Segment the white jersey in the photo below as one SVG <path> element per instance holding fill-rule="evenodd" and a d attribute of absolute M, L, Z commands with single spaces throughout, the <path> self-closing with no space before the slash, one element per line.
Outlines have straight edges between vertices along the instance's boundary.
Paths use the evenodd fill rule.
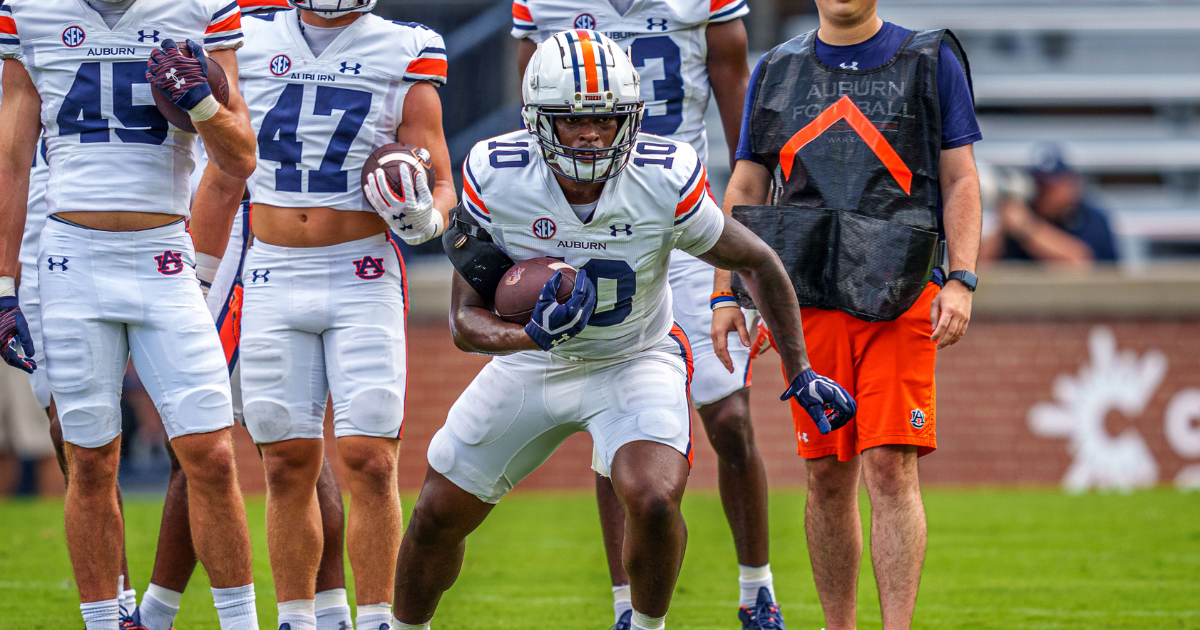
<path fill-rule="evenodd" d="M 553 173 L 541 157 L 534 137 L 526 131 L 517 131 L 475 144 L 464 165 L 464 200 L 467 208 L 514 261 L 553 256 L 586 271 L 598 290 L 597 306 L 586 328 L 578 336 L 554 348 L 554 354 L 577 359 L 615 358 L 649 349 L 665 338 L 672 326 L 667 264 L 674 248 L 696 256 L 712 248 L 722 233 L 724 215 L 707 194 L 705 170 L 691 146 L 647 134 L 639 134 L 629 162 L 618 176 L 606 182 L 591 220 L 584 224 L 569 206 Z"/>
<path fill-rule="evenodd" d="M 446 58 L 442 36 L 420 24 L 392 22 L 368 13 L 351 23 L 320 56 L 314 56 L 304 37 L 297 10 L 245 16 L 247 46 L 239 53 L 240 85 L 258 136 L 258 164 L 249 185 L 256 203 L 287 207 L 324 207 L 355 211 L 370 209 L 360 185 L 361 168 L 373 149 L 395 141 L 407 91 L 418 81 L 429 81 L 438 86 L 446 81 Z"/>
<path fill-rule="evenodd" d="M 82 0 L 5 0 L 0 7 L 0 58 L 20 60 L 25 66 L 42 99 L 42 120 L 50 169 L 47 201 L 49 214 L 67 211 L 132 211 L 187 215 L 190 195 L 188 179 L 193 167 L 192 148 L 196 135 L 171 127 L 155 106 L 145 68 L 151 52 L 165 39 L 202 41 L 206 50 L 236 49 L 242 42 L 238 4 L 227 0 L 137 0 L 111 30 L 98 13 Z"/>
<path fill-rule="evenodd" d="M 641 78 L 641 95 L 645 103 L 644 132 L 691 144 L 703 161 L 707 161 L 707 143 L 704 118 L 709 99 L 710 85 L 707 69 L 706 28 L 708 24 L 729 21 L 748 14 L 747 0 L 636 0 L 624 15 L 618 13 L 609 0 L 514 0 L 512 36 L 519 38 L 530 38 L 538 44 L 558 32 L 571 29 L 598 30 L 626 49 Z"/>

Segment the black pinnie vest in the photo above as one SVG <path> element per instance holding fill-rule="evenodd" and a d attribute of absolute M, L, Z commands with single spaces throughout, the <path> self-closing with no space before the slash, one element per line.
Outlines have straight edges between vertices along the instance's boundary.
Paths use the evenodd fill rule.
<path fill-rule="evenodd" d="M 774 206 L 734 207 L 734 215 L 778 252 L 793 281 L 801 306 L 840 310 L 866 321 L 895 320 L 915 303 L 931 277 L 937 240 L 940 189 L 938 177 L 941 146 L 941 115 L 936 82 L 939 45 L 945 37 L 970 78 L 966 59 L 953 35 L 944 30 L 913 32 L 887 64 L 868 70 L 840 69 L 821 63 L 815 54 L 816 30 L 777 46 L 764 59 L 749 122 L 751 149 L 774 176 Z M 748 296 L 738 280 L 734 290 L 748 302 Z"/>

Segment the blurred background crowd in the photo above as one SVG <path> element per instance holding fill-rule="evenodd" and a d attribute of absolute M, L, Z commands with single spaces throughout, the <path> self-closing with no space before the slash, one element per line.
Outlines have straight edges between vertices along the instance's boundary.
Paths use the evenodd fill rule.
<path fill-rule="evenodd" d="M 985 215 L 977 317 L 983 322 L 1037 321 L 1051 338 L 1069 329 L 1078 337 L 1068 358 L 1047 368 L 1052 376 L 1097 357 L 1096 325 L 1119 331 L 1119 343 L 1145 349 L 1169 337 L 1160 326 L 1190 326 L 1200 319 L 1200 56 L 1195 53 L 1200 27 L 1200 3 L 1163 0 L 880 0 L 880 17 L 913 29 L 950 28 L 958 35 L 969 57 L 978 117 L 984 138 L 976 147 Z M 511 4 L 503 0 L 381 0 L 376 11 L 387 18 L 424 23 L 445 35 L 450 83 L 441 90 L 448 143 L 456 169 L 475 141 L 515 129 L 520 123 L 515 39 L 510 37 Z M 28 494 L 61 492 L 62 484 L 46 434 L 46 418 L 33 400 L 23 374 L 0 366 L 0 494 Z M 161 425 L 151 402 L 131 370 L 125 386 L 122 486 L 129 490 L 162 488 L 168 465 Z M 812 0 L 749 0 L 750 66 L 770 47 L 819 25 Z M 412 316 L 445 327 L 445 285 L 451 272 L 437 240 L 405 252 L 412 283 Z M 1200 454 L 1200 409 L 1183 412 L 1181 442 L 1172 437 L 1167 391 L 1151 407 L 1167 406 L 1167 428 L 1142 428 L 1152 452 L 1173 452 L 1179 463 L 1163 465 L 1177 471 Z M 709 178 L 719 199 L 730 172 L 725 150 L 713 150 Z M 1039 432 L 1029 405 L 1051 394 L 1041 391 L 1029 402 L 1015 402 L 1014 420 L 1024 432 Z M 708 127 L 712 147 L 723 146 L 722 126 L 712 105 Z M 1101 417 L 1100 425 L 1115 434 L 1137 422 L 1119 424 Z M 945 415 L 954 423 L 955 399 L 951 393 Z M 986 416 L 987 410 L 968 411 L 963 400 L 963 416 Z M 939 364 L 939 395 L 944 393 L 943 366 Z M 946 443 L 958 439 L 947 425 Z M 990 328 L 976 335 L 989 340 Z"/>

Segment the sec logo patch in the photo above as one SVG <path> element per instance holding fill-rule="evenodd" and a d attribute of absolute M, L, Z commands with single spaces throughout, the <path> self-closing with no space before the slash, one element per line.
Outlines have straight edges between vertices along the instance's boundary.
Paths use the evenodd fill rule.
<path fill-rule="evenodd" d="M 62 40 L 65 45 L 72 48 L 80 46 L 86 40 L 86 35 L 82 28 L 75 26 L 70 26 L 63 31 L 62 36 Z"/>
<path fill-rule="evenodd" d="M 291 61 L 287 55 L 281 54 L 276 56 L 271 60 L 269 68 L 271 72 L 274 76 L 281 76 L 286 74 L 290 71 Z"/>
<path fill-rule="evenodd" d="M 582 13 L 575 18 L 574 23 L 574 29 L 593 30 L 596 26 L 596 20 L 590 13 Z"/>
<path fill-rule="evenodd" d="M 556 225 L 550 218 L 539 218 L 533 223 L 532 230 L 535 236 L 541 239 L 550 239 L 556 234 Z"/>

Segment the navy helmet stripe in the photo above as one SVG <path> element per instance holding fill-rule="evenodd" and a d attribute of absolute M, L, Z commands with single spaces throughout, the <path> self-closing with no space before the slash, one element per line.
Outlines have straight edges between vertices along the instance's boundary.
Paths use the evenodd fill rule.
<path fill-rule="evenodd" d="M 571 32 L 567 32 L 566 35 L 569 45 L 568 47 L 571 55 L 574 74 L 575 88 L 575 92 L 583 92 L 580 74 L 580 61 L 576 53 L 574 46 L 576 40 Z"/>
<path fill-rule="evenodd" d="M 610 88 L 609 83 L 609 76 L 606 57 L 604 47 L 600 42 L 601 41 L 597 35 L 596 40 L 597 43 L 596 48 L 599 53 L 599 70 L 603 77 L 603 90 L 607 92 Z"/>

